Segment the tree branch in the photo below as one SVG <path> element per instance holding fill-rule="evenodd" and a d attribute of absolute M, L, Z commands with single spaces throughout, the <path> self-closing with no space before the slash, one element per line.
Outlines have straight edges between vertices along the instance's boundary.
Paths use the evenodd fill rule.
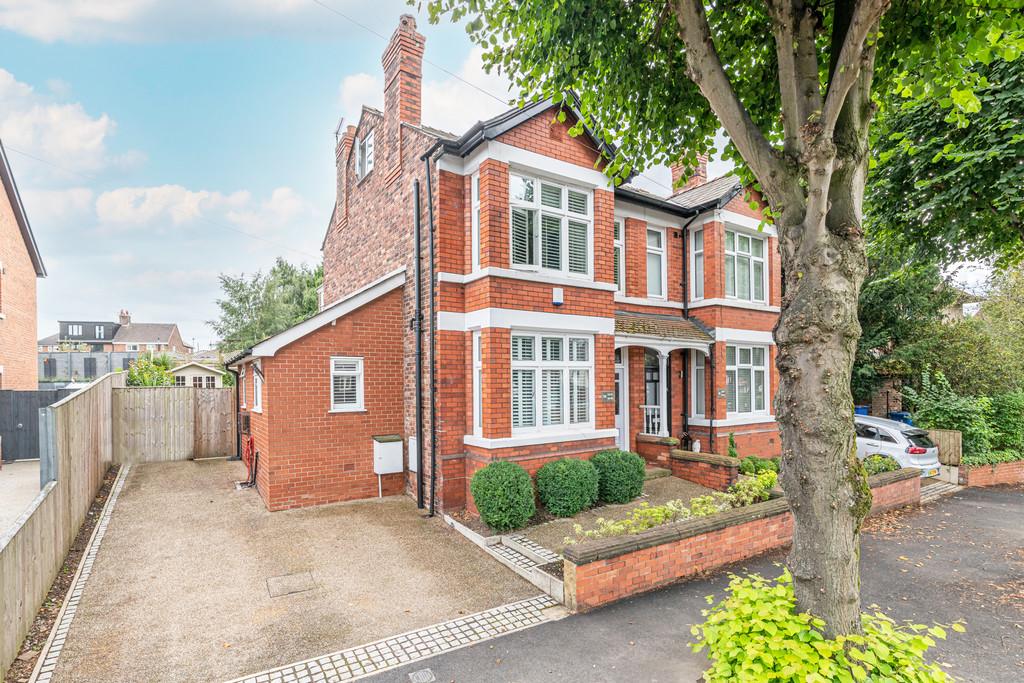
<path fill-rule="evenodd" d="M 830 80 L 821 116 L 821 137 L 830 138 L 845 102 L 847 94 L 858 78 L 865 53 L 865 43 L 870 32 L 877 29 L 878 22 L 889 6 L 891 0 L 854 0 L 852 11 L 842 42 L 838 58 L 833 60 Z M 833 31 L 833 48 L 839 36 L 839 31 Z"/>
<path fill-rule="evenodd" d="M 767 0 L 769 15 L 773 23 L 773 30 L 776 46 L 784 139 L 784 151 L 788 156 L 797 157 L 801 149 L 799 132 L 804 120 L 801 116 L 799 101 L 795 46 L 796 41 L 794 28 L 792 0 Z"/>
<path fill-rule="evenodd" d="M 670 0 L 674 6 L 680 37 L 685 46 L 689 78 L 696 84 L 758 180 L 774 202 L 785 202 L 794 185 L 788 182 L 790 173 L 776 156 L 775 151 L 737 96 L 719 58 L 712 39 L 702 0 Z"/>

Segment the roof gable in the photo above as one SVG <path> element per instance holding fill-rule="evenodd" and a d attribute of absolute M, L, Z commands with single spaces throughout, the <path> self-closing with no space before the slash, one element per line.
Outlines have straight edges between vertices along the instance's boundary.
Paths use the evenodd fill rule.
<path fill-rule="evenodd" d="M 37 277 L 45 277 L 47 273 L 24 209 L 2 141 L 0 141 L 0 183 L 4 188 L 29 255 L 36 273 Z"/>

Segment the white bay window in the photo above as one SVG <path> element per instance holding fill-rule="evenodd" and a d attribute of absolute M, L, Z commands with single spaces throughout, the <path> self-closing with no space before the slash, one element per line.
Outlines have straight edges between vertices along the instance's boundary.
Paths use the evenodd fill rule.
<path fill-rule="evenodd" d="M 729 415 L 763 413 L 767 412 L 768 373 L 767 366 L 768 351 L 766 347 L 754 346 L 726 345 L 726 385 L 727 411 Z"/>
<path fill-rule="evenodd" d="M 511 233 L 510 238 L 512 268 L 546 271 L 577 276 L 591 275 L 592 211 L 592 192 L 541 179 L 510 174 Z"/>
<path fill-rule="evenodd" d="M 513 332 L 511 339 L 511 407 L 513 432 L 548 431 L 563 431 L 593 426 L 593 368 L 592 337 L 566 334 Z"/>
<path fill-rule="evenodd" d="M 665 234 L 663 230 L 654 228 L 647 228 L 647 293 L 649 297 L 666 298 L 666 283 L 665 272 L 666 268 L 665 239 Z"/>

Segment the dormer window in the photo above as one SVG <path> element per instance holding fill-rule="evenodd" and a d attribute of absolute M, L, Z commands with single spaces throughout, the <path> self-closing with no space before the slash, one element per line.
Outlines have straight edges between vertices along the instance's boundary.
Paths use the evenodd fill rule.
<path fill-rule="evenodd" d="M 68 336 L 82 336 L 83 333 L 81 324 L 72 324 L 68 326 Z"/>
<path fill-rule="evenodd" d="M 95 325 L 95 339 L 104 339 L 104 333 L 105 329 L 103 325 Z"/>
<path fill-rule="evenodd" d="M 356 175 L 358 179 L 362 179 L 373 170 L 374 162 L 374 131 L 369 131 L 362 139 L 357 141 L 356 146 Z"/>

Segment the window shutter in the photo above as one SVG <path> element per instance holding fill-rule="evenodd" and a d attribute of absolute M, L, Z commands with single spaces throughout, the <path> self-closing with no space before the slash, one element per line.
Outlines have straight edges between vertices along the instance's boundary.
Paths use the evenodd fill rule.
<path fill-rule="evenodd" d="M 534 337 L 530 336 L 512 336 L 512 359 L 515 361 L 533 361 L 535 357 L 534 343 Z"/>
<path fill-rule="evenodd" d="M 542 361 L 559 361 L 563 360 L 563 350 L 562 339 L 558 337 L 542 337 Z"/>
<path fill-rule="evenodd" d="M 546 268 L 561 269 L 561 222 L 558 217 L 543 214 L 541 218 L 541 265 Z"/>
<path fill-rule="evenodd" d="M 541 205 L 558 209 L 562 209 L 562 191 L 561 187 L 541 183 Z"/>
<path fill-rule="evenodd" d="M 534 386 L 535 374 L 533 370 L 517 370 L 512 372 L 512 415 L 513 427 L 531 427 L 535 425 L 534 414 L 535 410 L 534 403 L 535 399 Z"/>
<path fill-rule="evenodd" d="M 571 338 L 569 341 L 569 362 L 586 362 L 589 360 L 588 347 L 588 342 L 586 339 L 576 338 Z"/>
<path fill-rule="evenodd" d="M 570 212 L 582 215 L 588 215 L 588 197 L 586 193 L 575 191 L 570 189 L 568 192 L 568 208 Z"/>
<path fill-rule="evenodd" d="M 574 424 L 578 423 L 587 422 L 589 415 L 589 370 L 570 370 L 569 404 L 570 410 L 570 423 Z"/>
<path fill-rule="evenodd" d="M 355 404 L 357 401 L 357 377 L 354 375 L 334 375 L 332 379 L 332 403 L 336 405 Z"/>
<path fill-rule="evenodd" d="M 620 253 L 621 249 L 617 244 L 613 251 L 613 271 L 615 283 L 621 286 L 622 281 L 620 275 L 620 258 L 621 260 Z"/>
<path fill-rule="evenodd" d="M 534 227 L 534 212 L 522 209 L 513 209 L 512 214 L 512 222 L 511 249 L 512 263 L 518 265 L 531 265 L 534 261 L 532 238 Z"/>
<path fill-rule="evenodd" d="M 562 370 L 542 370 L 542 418 L 544 426 L 560 424 L 563 422 L 562 395 Z"/>
<path fill-rule="evenodd" d="M 584 274 L 588 273 L 588 227 L 586 223 L 570 220 L 568 222 L 568 249 L 569 271 L 573 273 Z"/>

